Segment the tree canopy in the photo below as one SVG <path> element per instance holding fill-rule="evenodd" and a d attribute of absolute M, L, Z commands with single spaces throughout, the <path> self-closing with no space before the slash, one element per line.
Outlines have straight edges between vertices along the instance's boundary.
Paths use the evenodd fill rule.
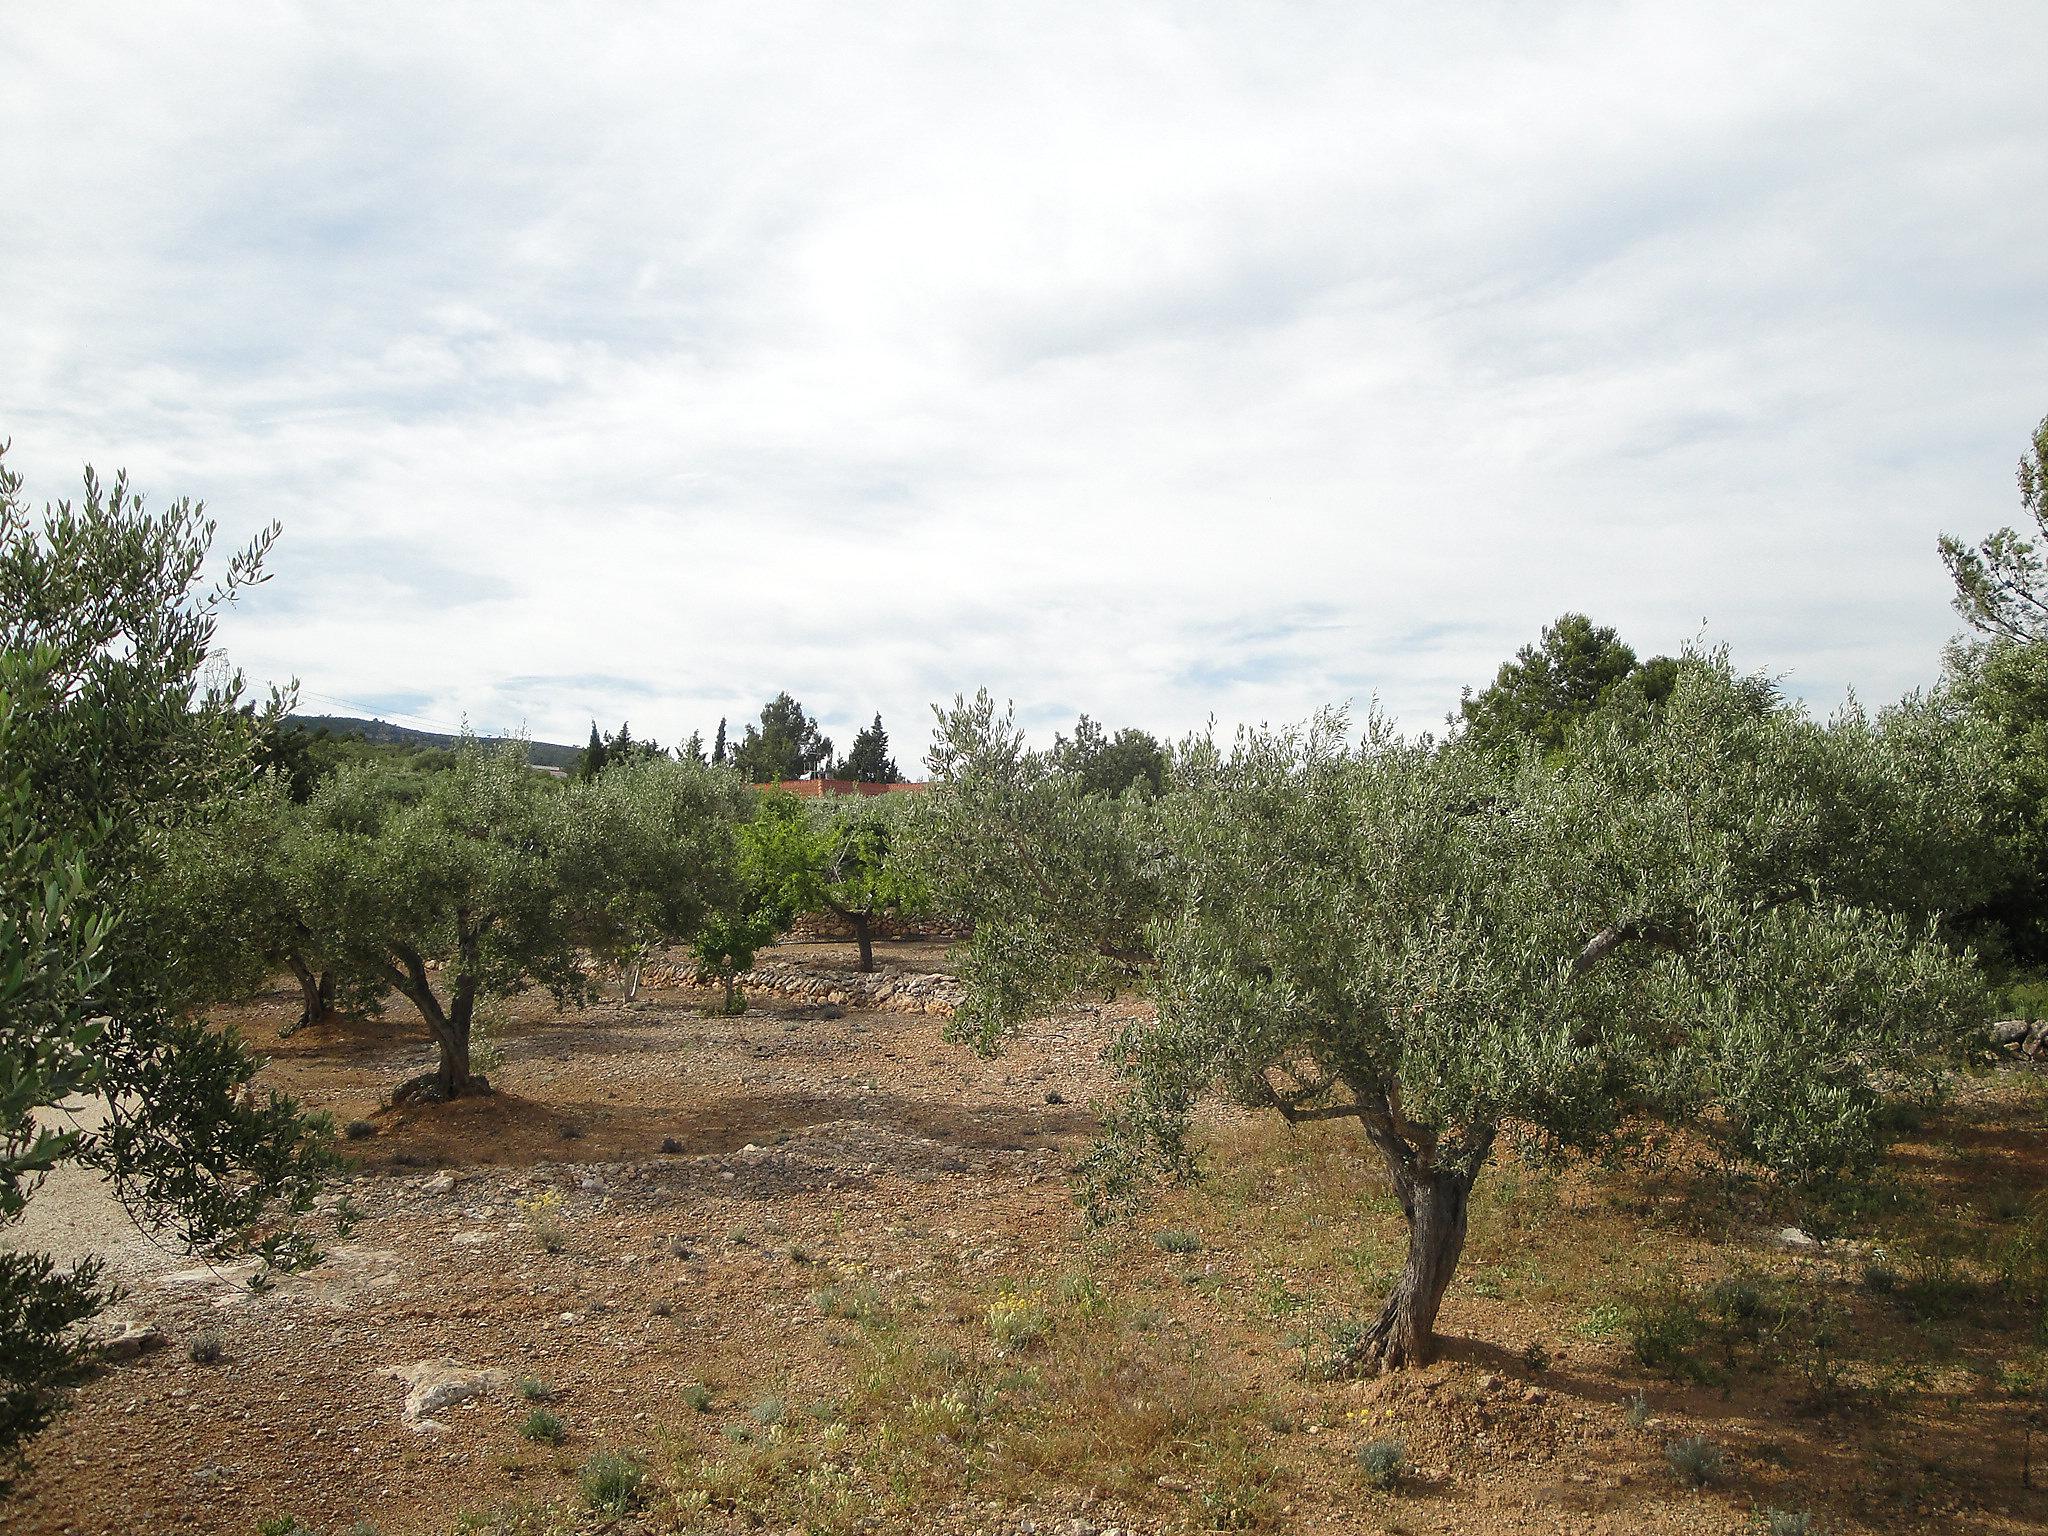
<path fill-rule="evenodd" d="M 2007 526 L 1973 547 L 1950 535 L 1940 537 L 1938 548 L 1956 587 L 1954 607 L 1974 630 L 1993 639 L 2022 643 L 2048 641 L 2048 418 L 2044 418 L 2032 435 L 2028 451 L 2018 463 L 2017 478 L 2023 509 L 2033 526 L 2033 536 Z"/>
<path fill-rule="evenodd" d="M 1498 672 L 1493 683 L 1475 695 L 1468 689 L 1460 701 L 1458 718 L 1469 735 L 1482 744 L 1501 747 L 1527 738 L 1550 750 L 1561 746 L 1572 726 L 1595 710 L 1615 688 L 1629 682 L 1653 702 L 1667 696 L 1675 679 L 1676 663 L 1662 656 L 1639 664 L 1636 654 L 1611 627 L 1594 625 L 1584 614 L 1566 613 L 1544 629 L 1539 644 L 1523 646 Z"/>
<path fill-rule="evenodd" d="M 1083 987 L 1136 977 L 1155 1004 L 1114 1046 L 1127 1094 L 1092 1168 L 1100 1202 L 1127 1196 L 1147 1168 L 1191 1172 L 1190 1114 L 1206 1092 L 1286 1118 L 1350 1122 L 1389 1172 L 1410 1230 L 1404 1275 L 1346 1362 L 1368 1370 L 1428 1359 L 1437 1311 L 1462 1247 L 1470 1188 L 1502 1136 L 1528 1136 L 1559 1150 L 1598 1150 L 1650 1120 L 1672 1121 L 1782 1178 L 1821 1220 L 1828 1193 L 1863 1177 L 1884 1142 L 1888 1097 L 1905 1087 L 1924 1088 L 1981 1014 L 1975 970 L 1915 921 L 1867 902 L 1890 852 L 1976 821 L 1966 796 L 1916 803 L 1868 727 L 1816 725 L 1714 656 L 1691 656 L 1662 707 L 1627 697 L 1586 719 L 1572 754 L 1404 740 L 1375 717 L 1355 739 L 1337 714 L 1296 731 L 1242 733 L 1231 748 L 1197 738 L 1176 755 L 1172 796 L 1103 800 L 1024 741 L 985 695 L 943 717 L 933 759 L 940 776 L 918 842 L 939 905 L 975 920 L 959 1033 L 986 1048 Z M 1880 844 L 1839 834 L 1874 809 Z"/>
<path fill-rule="evenodd" d="M 836 776 L 864 783 L 902 783 L 903 777 L 889 751 L 888 737 L 878 711 L 870 725 L 857 732 L 852 745 Z"/>
<path fill-rule="evenodd" d="M 1135 785 L 1151 796 L 1163 793 L 1169 760 L 1165 749 L 1151 734 L 1133 727 L 1121 728 L 1113 735 L 1084 712 L 1078 719 L 1073 736 L 1056 735 L 1051 757 L 1057 769 L 1072 776 L 1084 793 L 1118 797 Z"/>
<path fill-rule="evenodd" d="M 822 735 L 815 720 L 785 691 L 763 706 L 758 723 L 749 725 L 740 744 L 732 750 L 732 761 L 744 777 L 753 783 L 771 783 L 823 775 L 832 762 L 834 749 L 831 739 Z"/>
<path fill-rule="evenodd" d="M 240 708 L 240 678 L 208 674 L 218 611 L 261 576 L 274 528 L 232 557 L 216 584 L 201 581 L 215 527 L 187 500 L 151 515 L 121 476 L 109 487 L 87 470 L 83 498 L 30 514 L 20 478 L 0 463 L 0 870 L 7 889 L 0 911 L 0 1223 L 18 1219 L 45 1171 L 71 1160 L 105 1173 L 131 1212 L 207 1252 L 253 1251 L 276 1264 L 301 1262 L 311 1251 L 296 1225 L 332 1164 L 324 1122 L 283 1098 L 249 1090 L 257 1065 L 231 1031 L 214 1029 L 181 1007 L 180 985 L 153 899 L 166 838 L 204 807 L 246 792 L 255 777 L 255 732 Z M 12 1455 L 49 1413 L 51 1387 L 77 1370 L 84 1348 L 67 1329 L 105 1301 L 93 1264 L 65 1270 L 39 1254 L 0 1253 L 0 1455 Z M 101 1096 L 108 1112 L 102 1130 L 50 1133 L 37 1113 L 80 1093 Z"/>

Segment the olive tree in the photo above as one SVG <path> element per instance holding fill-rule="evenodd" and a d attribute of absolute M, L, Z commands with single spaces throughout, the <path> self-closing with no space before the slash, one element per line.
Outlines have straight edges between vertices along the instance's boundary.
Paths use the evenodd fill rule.
<path fill-rule="evenodd" d="M 289 970 L 301 988 L 302 1012 L 294 1028 L 331 1017 L 336 1009 L 335 976 L 321 955 L 295 872 L 294 862 L 309 819 L 284 776 L 272 771 L 168 835 L 153 901 L 168 937 L 167 957 L 178 975 L 181 994 L 200 1004 L 245 997 L 261 988 L 281 969 Z"/>
<path fill-rule="evenodd" d="M 412 776 L 370 764 L 344 766 L 319 785 L 306 807 L 306 825 L 288 847 L 290 885 L 320 955 L 351 981 L 396 989 L 416 1008 L 438 1050 L 435 1072 L 402 1086 L 397 1096 L 445 1098 L 490 1090 L 487 1080 L 471 1071 L 471 1039 L 478 1003 L 542 985 L 564 1002 L 584 997 L 588 984 L 578 956 L 576 913 L 563 879 L 564 788 L 530 769 L 518 743 L 490 748 L 468 740 L 447 772 Z"/>
<path fill-rule="evenodd" d="M 736 776 L 687 757 L 677 760 L 641 754 L 615 760 L 599 778 L 573 787 L 563 802 L 560 879 L 582 944 L 620 970 L 628 1000 L 637 995 L 641 965 L 659 947 L 696 939 L 737 878 L 737 828 L 750 811 L 748 791 Z"/>
<path fill-rule="evenodd" d="M 255 775 L 253 734 L 239 707 L 240 679 L 210 675 L 219 610 L 257 580 L 274 528 L 232 558 L 216 584 L 201 579 L 215 527 L 187 500 L 152 515 L 120 476 L 109 487 L 87 470 L 83 499 L 29 512 L 21 479 L 0 463 L 0 1226 L 20 1218 L 45 1173 L 67 1161 L 102 1173 L 133 1215 L 206 1252 L 253 1251 L 274 1264 L 301 1263 L 312 1251 L 293 1219 L 307 1210 L 333 1160 L 323 1121 L 251 1086 L 259 1065 L 236 1038 L 184 1008 L 151 891 L 160 874 L 163 840 L 207 804 L 245 791 Z M 50 1388 L 70 1375 L 89 1352 L 71 1327 L 105 1302 L 93 1262 L 66 1268 L 32 1251 L 0 1255 L 0 1457 L 12 1457 L 49 1414 Z M 100 1129 L 65 1127 L 51 1116 L 79 1095 L 98 1096 L 108 1111 Z"/>
<path fill-rule="evenodd" d="M 1355 740 L 1334 713 L 1298 730 L 1188 741 L 1173 761 L 1170 795 L 1093 797 L 1025 742 L 985 695 L 942 714 L 932 762 L 940 776 L 917 840 L 939 904 L 975 919 L 957 1031 L 984 1049 L 1082 987 L 1135 978 L 1154 1003 L 1113 1046 L 1127 1092 L 1089 1166 L 1097 1205 L 1130 1195 L 1148 1169 L 1193 1173 L 1192 1111 L 1208 1092 L 1289 1120 L 1347 1123 L 1388 1174 L 1409 1229 L 1404 1273 L 1343 1364 L 1384 1370 L 1430 1359 L 1438 1310 L 1463 1250 L 1471 1189 L 1504 1137 L 1532 1138 L 1559 1152 L 1593 1151 L 1655 1119 L 1681 1123 L 1731 1157 L 1754 1161 L 1811 1198 L 1867 1175 L 1883 1145 L 1888 1097 L 1926 1086 L 1982 1010 L 1975 968 L 1903 914 L 1862 903 L 1894 823 L 1927 814 L 1895 794 L 1876 731 L 1816 725 L 1716 657 L 1691 656 L 1661 707 L 1643 700 L 1585 722 L 1570 755 L 1402 739 L 1376 716 Z M 1841 805 L 1875 817 L 1853 849 L 1840 845 Z"/>

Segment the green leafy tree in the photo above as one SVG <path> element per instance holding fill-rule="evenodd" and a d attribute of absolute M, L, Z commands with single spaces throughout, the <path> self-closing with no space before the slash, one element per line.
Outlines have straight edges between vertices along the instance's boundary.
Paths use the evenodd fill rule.
<path fill-rule="evenodd" d="M 820 774 L 829 767 L 833 757 L 833 742 L 821 734 L 816 721 L 785 691 L 764 706 L 758 724 L 748 725 L 744 738 L 733 753 L 733 761 L 745 778 L 754 783 L 772 783 L 805 778 Z"/>
<path fill-rule="evenodd" d="M 1573 725 L 1593 712 L 1618 685 L 1631 684 L 1654 702 L 1668 695 L 1676 677 L 1676 662 L 1664 656 L 1639 664 L 1636 654 L 1610 627 L 1594 625 L 1584 614 L 1567 613 L 1543 630 L 1540 645 L 1523 646 L 1512 660 L 1502 665 L 1493 683 L 1476 695 L 1467 690 L 1460 702 L 1459 717 L 1467 734 L 1489 747 L 1512 746 L 1525 738 L 1553 750 L 1561 746 Z"/>
<path fill-rule="evenodd" d="M 745 1003 L 737 978 L 752 968 L 758 951 L 786 930 L 805 906 L 817 861 L 818 835 L 803 803 L 785 792 L 757 794 L 752 816 L 735 829 L 728 875 L 702 916 L 692 947 L 701 967 L 719 980 L 724 988 L 723 1009 L 730 1016 L 744 1011 Z"/>
<path fill-rule="evenodd" d="M 685 741 L 678 754 L 680 758 L 700 766 L 708 766 L 708 760 L 701 731 L 692 731 Z"/>
<path fill-rule="evenodd" d="M 307 826 L 291 851 L 291 883 L 319 951 L 347 979 L 365 987 L 393 987 L 416 1008 L 439 1052 L 436 1071 L 401 1088 L 397 1097 L 449 1098 L 490 1088 L 471 1068 L 471 1040 L 478 1004 L 541 985 L 564 1003 L 587 996 L 587 982 L 579 963 L 577 914 L 564 885 L 561 854 L 565 804 L 561 785 L 529 770 L 519 744 L 487 748 L 470 741 L 447 772 L 413 776 L 374 766 L 344 768 L 321 784 L 307 807 Z"/>
<path fill-rule="evenodd" d="M 927 887 L 906 853 L 906 825 L 915 812 L 914 797 L 900 794 L 881 797 L 836 797 L 814 807 L 815 834 L 804 852 L 805 877 L 792 899 L 799 910 L 829 910 L 851 927 L 859 954 L 858 969 L 865 974 L 874 970 L 873 941 L 877 922 L 888 917 L 916 914 L 927 908 Z"/>
<path fill-rule="evenodd" d="M 2048 641 L 2048 418 L 2044 418 L 2033 434 L 2027 454 L 2019 461 L 2017 476 L 2023 507 L 2035 530 L 2033 538 L 2011 528 L 2003 528 L 1973 548 L 1946 534 L 1939 539 L 1939 551 L 1956 586 L 1955 607 L 1973 629 L 1995 640 L 2024 643 Z"/>
<path fill-rule="evenodd" d="M 86 471 L 83 500 L 29 513 L 21 479 L 0 462 L 0 997 L 0 1224 L 19 1219 L 43 1174 L 64 1161 L 99 1170 L 136 1217 L 207 1253 L 253 1252 L 273 1264 L 301 1263 L 312 1251 L 296 1224 L 334 1164 L 325 1125 L 286 1099 L 250 1088 L 258 1066 L 231 1031 L 216 1030 L 178 1005 L 178 986 L 152 902 L 164 838 L 206 804 L 244 792 L 255 776 L 253 731 L 239 710 L 239 678 L 204 687 L 219 608 L 256 580 L 274 529 L 232 559 L 217 585 L 200 583 L 214 527 L 190 501 L 150 515 L 120 476 L 110 488 Z M 95 1264 L 66 1269 L 35 1253 L 0 1254 L 0 1455 L 15 1456 L 52 1409 L 51 1388 L 74 1373 L 85 1354 L 70 1326 L 103 1303 Z M 106 1110 L 100 1129 L 52 1131 L 45 1113 L 78 1095 L 98 1096 Z"/>
<path fill-rule="evenodd" d="M 712 766 L 724 766 L 728 761 L 727 720 L 722 716 L 717 728 L 711 756 Z"/>
<path fill-rule="evenodd" d="M 1817 1221 L 1834 1193 L 1867 1179 L 1885 1143 L 1892 1094 L 1935 1087 L 1938 1067 L 1982 1018 L 1976 969 L 1901 915 L 1859 903 L 1881 851 L 1840 846 L 1836 803 L 1844 796 L 1887 813 L 1866 834 L 1883 842 L 1916 808 L 1890 802 L 1874 733 L 1817 726 L 1713 657 L 1693 657 L 1662 707 L 1631 699 L 1587 719 L 1569 755 L 1403 740 L 1376 718 L 1354 744 L 1335 715 L 1299 731 L 1188 743 L 1175 762 L 1173 796 L 1092 798 L 1021 738 L 985 695 L 944 715 L 932 759 L 940 777 L 917 839 L 939 906 L 975 919 L 957 1030 L 984 1049 L 1083 987 L 1135 975 L 1155 1004 L 1114 1045 L 1127 1094 L 1090 1166 L 1099 1210 L 1128 1197 L 1148 1170 L 1195 1171 L 1190 1116 L 1205 1093 L 1300 1121 L 1349 1123 L 1388 1174 L 1408 1224 L 1408 1260 L 1393 1291 L 1341 1364 L 1383 1370 L 1429 1359 L 1438 1309 L 1462 1252 L 1471 1187 L 1504 1137 L 1590 1153 L 1666 1119 L 1783 1179 Z M 1968 825 L 1968 804 L 1935 809 Z"/>
<path fill-rule="evenodd" d="M 1165 748 L 1149 733 L 1126 726 L 1112 735 L 1099 723 L 1082 714 L 1071 738 L 1056 735 L 1051 757 L 1056 768 L 1074 778 L 1086 794 L 1120 796 L 1135 784 L 1154 797 L 1164 791 L 1169 760 Z"/>
<path fill-rule="evenodd" d="M 870 725 L 857 732 L 852 746 L 840 769 L 839 776 L 858 782 L 883 784 L 902 782 L 903 777 L 889 752 L 888 737 L 878 712 Z"/>

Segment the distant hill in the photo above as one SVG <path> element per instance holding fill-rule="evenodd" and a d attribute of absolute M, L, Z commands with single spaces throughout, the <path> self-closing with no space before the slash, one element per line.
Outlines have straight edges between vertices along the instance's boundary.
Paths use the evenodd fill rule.
<path fill-rule="evenodd" d="M 372 719 L 323 715 L 294 714 L 288 717 L 289 722 L 309 732 L 325 730 L 335 737 L 356 737 L 370 742 L 409 746 L 451 748 L 459 743 L 459 736 L 421 730 Z M 528 743 L 529 759 L 535 765 L 568 769 L 573 767 L 581 752 L 581 748 L 552 743 L 535 741 Z M 480 737 L 480 741 L 490 743 L 502 738 Z"/>

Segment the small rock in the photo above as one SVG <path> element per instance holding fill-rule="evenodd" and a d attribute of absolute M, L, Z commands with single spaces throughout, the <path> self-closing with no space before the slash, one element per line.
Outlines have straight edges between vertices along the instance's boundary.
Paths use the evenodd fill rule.
<path fill-rule="evenodd" d="M 101 1340 L 101 1348 L 106 1358 L 116 1361 L 133 1360 L 143 1353 L 163 1347 L 167 1342 L 167 1335 L 152 1325 L 129 1321 L 116 1325 L 115 1329 Z"/>
<path fill-rule="evenodd" d="M 408 1367 L 387 1367 L 380 1373 L 404 1381 L 409 1390 L 404 1403 L 404 1416 L 409 1426 L 420 1432 L 432 1432 L 444 1427 L 431 1423 L 431 1416 L 449 1407 L 472 1400 L 502 1387 L 506 1377 L 498 1370 L 466 1367 L 450 1358 L 420 1360 Z"/>
<path fill-rule="evenodd" d="M 1795 1227 L 1785 1227 L 1776 1236 L 1776 1240 L 1779 1245 L 1790 1250 L 1801 1251 L 1817 1250 L 1820 1246 L 1820 1241 L 1802 1229 Z"/>
<path fill-rule="evenodd" d="M 1486 1373 L 1480 1378 L 1479 1385 L 1480 1391 L 1491 1392 L 1499 1390 L 1503 1384 L 1502 1378 L 1498 1374 L 1492 1373 Z"/>
<path fill-rule="evenodd" d="M 445 1171 L 423 1180 L 420 1186 L 423 1191 L 432 1194 L 445 1194 L 453 1192 L 458 1183 L 457 1175 L 449 1171 Z"/>

